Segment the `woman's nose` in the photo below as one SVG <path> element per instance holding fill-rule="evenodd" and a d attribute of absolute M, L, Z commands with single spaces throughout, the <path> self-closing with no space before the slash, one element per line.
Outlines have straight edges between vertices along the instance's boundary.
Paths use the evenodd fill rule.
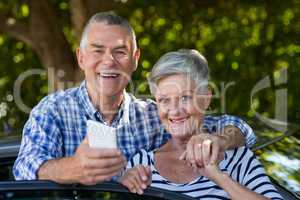
<path fill-rule="evenodd" d="M 174 100 L 169 104 L 168 109 L 168 111 L 170 115 L 178 115 L 180 112 L 181 107 L 179 101 L 180 100 Z"/>

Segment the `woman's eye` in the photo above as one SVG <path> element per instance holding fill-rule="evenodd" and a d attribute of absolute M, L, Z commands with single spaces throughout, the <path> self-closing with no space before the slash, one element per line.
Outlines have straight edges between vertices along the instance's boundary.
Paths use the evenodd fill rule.
<path fill-rule="evenodd" d="M 183 102 L 186 102 L 192 99 L 192 96 L 187 95 L 183 95 L 181 98 L 182 103 Z"/>
<path fill-rule="evenodd" d="M 160 98 L 162 99 L 158 99 L 158 103 L 161 104 L 166 104 L 170 101 L 166 98 Z"/>

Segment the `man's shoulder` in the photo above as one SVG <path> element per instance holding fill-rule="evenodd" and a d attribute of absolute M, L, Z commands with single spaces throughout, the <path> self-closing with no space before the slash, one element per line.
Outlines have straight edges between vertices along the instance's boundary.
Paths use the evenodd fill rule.
<path fill-rule="evenodd" d="M 220 115 L 214 114 L 206 114 L 204 120 L 208 122 L 220 122 L 218 121 L 222 120 L 233 117 L 233 116 L 226 114 L 218 114 Z"/>
<path fill-rule="evenodd" d="M 78 102 L 77 99 L 78 94 L 77 94 L 79 89 L 78 87 L 74 87 L 66 90 L 60 90 L 53 93 L 49 94 L 42 99 L 33 109 L 32 111 L 34 112 L 38 111 L 39 112 L 46 112 L 50 110 L 54 110 L 65 106 L 72 106 L 70 105 Z"/>
<path fill-rule="evenodd" d="M 156 102 L 154 100 L 147 98 L 138 98 L 131 94 L 129 94 L 129 95 L 131 99 L 131 106 L 135 109 L 143 111 L 156 111 L 157 109 Z"/>

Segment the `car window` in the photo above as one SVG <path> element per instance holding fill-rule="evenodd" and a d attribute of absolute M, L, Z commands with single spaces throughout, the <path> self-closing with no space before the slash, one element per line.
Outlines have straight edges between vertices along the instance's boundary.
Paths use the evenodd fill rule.
<path fill-rule="evenodd" d="M 99 184 L 91 186 L 75 185 L 60 185 L 53 182 L 41 181 L 8 181 L 4 182 L 0 182 L 0 199 L 7 200 L 96 200 L 137 200 L 141 199 L 146 200 L 155 200 L 153 199 L 162 200 L 188 200 L 193 198 L 178 193 L 151 187 L 150 187 L 145 190 L 143 195 L 134 194 L 129 192 L 126 188 L 117 183 L 113 182 L 106 182 Z"/>
<path fill-rule="evenodd" d="M 96 200 L 94 199 L 101 200 L 141 200 L 139 199 L 148 200 L 155 200 L 153 199 L 161 200 L 165 200 L 165 198 L 153 197 L 154 196 L 144 195 L 139 195 L 130 193 L 112 192 L 87 191 L 79 191 L 81 192 L 75 191 L 25 191 L 27 192 L 21 191 L 17 191 L 13 192 L 4 192 L 0 195 L 0 199 L 7 200 L 76 200 Z"/>

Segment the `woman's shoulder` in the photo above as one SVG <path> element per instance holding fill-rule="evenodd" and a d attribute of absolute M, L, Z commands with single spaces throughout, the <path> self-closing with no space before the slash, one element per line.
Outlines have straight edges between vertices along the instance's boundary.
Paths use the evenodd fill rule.
<path fill-rule="evenodd" d="M 251 156 L 250 157 L 254 155 L 254 154 L 248 147 L 244 146 L 238 148 L 236 148 L 229 150 L 228 149 L 225 153 L 225 159 L 229 159 L 236 156 L 242 155 L 247 157 Z"/>
<path fill-rule="evenodd" d="M 221 164 L 224 168 L 228 168 L 233 167 L 233 166 L 238 164 L 247 163 L 251 160 L 256 159 L 256 158 L 253 152 L 248 148 L 244 146 L 242 147 L 236 148 L 231 150 L 227 150 L 225 153 L 224 159 L 221 163 Z"/>
<path fill-rule="evenodd" d="M 150 151 L 145 149 L 141 149 L 136 153 L 142 156 L 144 156 L 153 155 L 153 151 Z"/>
<path fill-rule="evenodd" d="M 153 160 L 153 151 L 148 151 L 145 149 L 139 149 L 141 150 L 137 151 L 135 155 L 131 158 L 131 162 L 133 162 L 133 165 L 142 164 L 150 164 L 151 160 Z"/>

